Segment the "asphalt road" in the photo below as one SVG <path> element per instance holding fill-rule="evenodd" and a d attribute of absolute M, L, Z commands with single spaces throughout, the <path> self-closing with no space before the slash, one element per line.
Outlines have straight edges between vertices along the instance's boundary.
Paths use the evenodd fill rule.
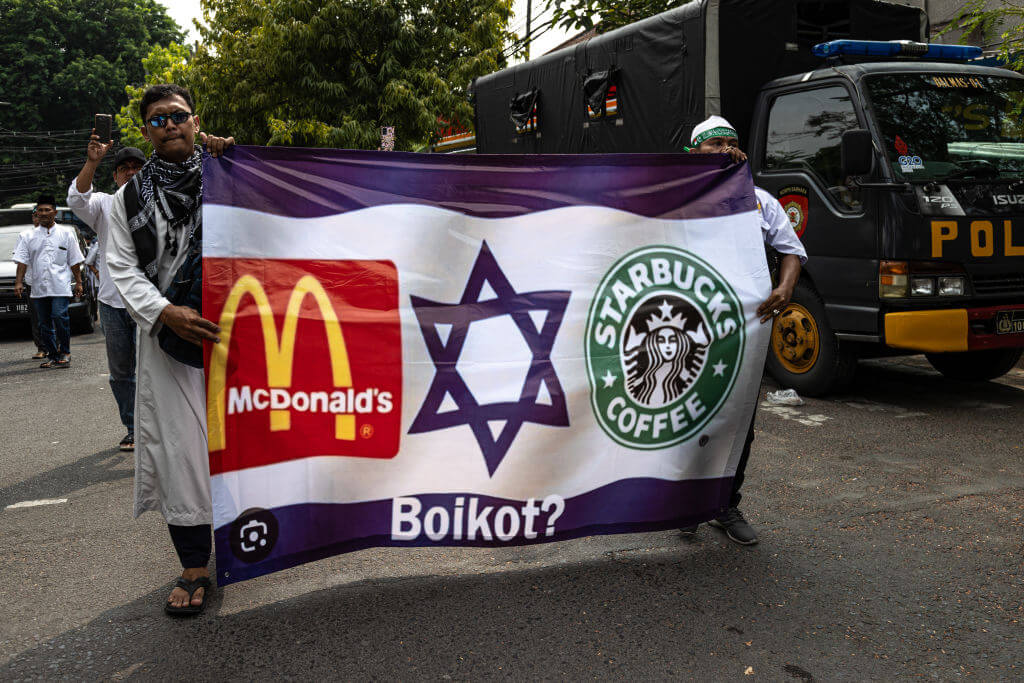
<path fill-rule="evenodd" d="M 693 542 L 673 532 L 608 536 L 511 549 L 384 549 L 348 554 L 217 590 L 206 613 L 192 621 L 169 620 L 160 609 L 175 576 L 176 558 L 159 515 L 131 519 L 132 457 L 115 449 L 123 433 L 108 386 L 100 332 L 73 338 L 70 370 L 39 371 L 23 333 L 0 336 L 0 679 L 397 679 L 564 678 L 834 680 L 929 678 L 1021 679 L 1024 675 L 1024 467 L 1024 368 L 998 381 L 975 385 L 945 381 L 920 358 L 862 362 L 857 383 L 848 393 L 793 408 L 762 406 L 743 508 L 762 536 L 760 545 L 742 549 L 704 525 Z M 22 501 L 65 498 L 64 504 L 9 508 Z"/>

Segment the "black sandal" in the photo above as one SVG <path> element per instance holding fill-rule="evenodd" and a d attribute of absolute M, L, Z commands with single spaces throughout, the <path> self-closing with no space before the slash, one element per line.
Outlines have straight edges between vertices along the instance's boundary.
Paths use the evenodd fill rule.
<path fill-rule="evenodd" d="M 190 616 L 200 614 L 204 609 L 211 590 L 212 584 L 209 577 L 202 576 L 192 581 L 188 581 L 183 577 L 179 577 L 175 583 L 175 587 L 183 589 L 188 595 L 189 603 L 180 607 L 174 606 L 169 602 L 165 602 L 164 607 L 166 613 L 170 615 L 179 616 Z M 203 602 L 197 606 L 191 604 L 192 597 L 199 588 L 204 589 Z"/>

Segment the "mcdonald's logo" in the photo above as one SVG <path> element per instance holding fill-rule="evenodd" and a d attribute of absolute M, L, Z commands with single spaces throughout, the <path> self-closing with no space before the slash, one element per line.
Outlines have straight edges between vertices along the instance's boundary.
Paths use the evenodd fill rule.
<path fill-rule="evenodd" d="M 400 436 L 401 344 L 397 302 L 397 271 L 392 263 L 379 261 L 290 261 L 235 259 L 205 259 L 204 311 L 221 326 L 220 344 L 210 346 L 207 366 L 207 420 L 211 470 L 226 471 L 304 457 L 329 455 L 386 458 L 396 455 Z"/>

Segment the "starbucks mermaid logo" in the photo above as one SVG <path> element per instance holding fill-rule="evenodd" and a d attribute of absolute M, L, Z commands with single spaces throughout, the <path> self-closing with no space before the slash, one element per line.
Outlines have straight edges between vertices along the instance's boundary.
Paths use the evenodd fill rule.
<path fill-rule="evenodd" d="M 703 367 L 710 341 L 704 330 L 704 325 L 696 309 L 681 298 L 664 295 L 651 297 L 639 307 L 628 326 L 627 341 L 623 349 L 623 356 L 627 390 L 633 399 L 647 407 L 660 408 L 674 403 L 696 379 Z M 658 312 L 648 314 L 649 307 L 656 303 Z M 688 327 L 688 319 L 696 317 L 696 326 Z M 687 310 L 690 315 L 684 316 L 679 309 Z"/>
<path fill-rule="evenodd" d="M 621 258 L 604 277 L 595 294 L 587 321 L 585 351 L 593 411 L 602 429 L 618 443 L 636 449 L 659 449 L 680 443 L 696 436 L 726 401 L 739 373 L 745 340 L 744 318 L 741 303 L 726 279 L 698 256 L 676 247 L 654 246 L 639 249 Z"/>

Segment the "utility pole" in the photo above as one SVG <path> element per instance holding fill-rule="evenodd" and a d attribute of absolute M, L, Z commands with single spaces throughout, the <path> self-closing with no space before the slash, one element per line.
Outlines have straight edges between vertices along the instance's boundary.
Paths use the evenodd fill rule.
<path fill-rule="evenodd" d="M 526 30 L 525 39 L 525 61 L 529 61 L 530 57 L 530 43 L 532 27 L 532 0 L 527 0 Z"/>

